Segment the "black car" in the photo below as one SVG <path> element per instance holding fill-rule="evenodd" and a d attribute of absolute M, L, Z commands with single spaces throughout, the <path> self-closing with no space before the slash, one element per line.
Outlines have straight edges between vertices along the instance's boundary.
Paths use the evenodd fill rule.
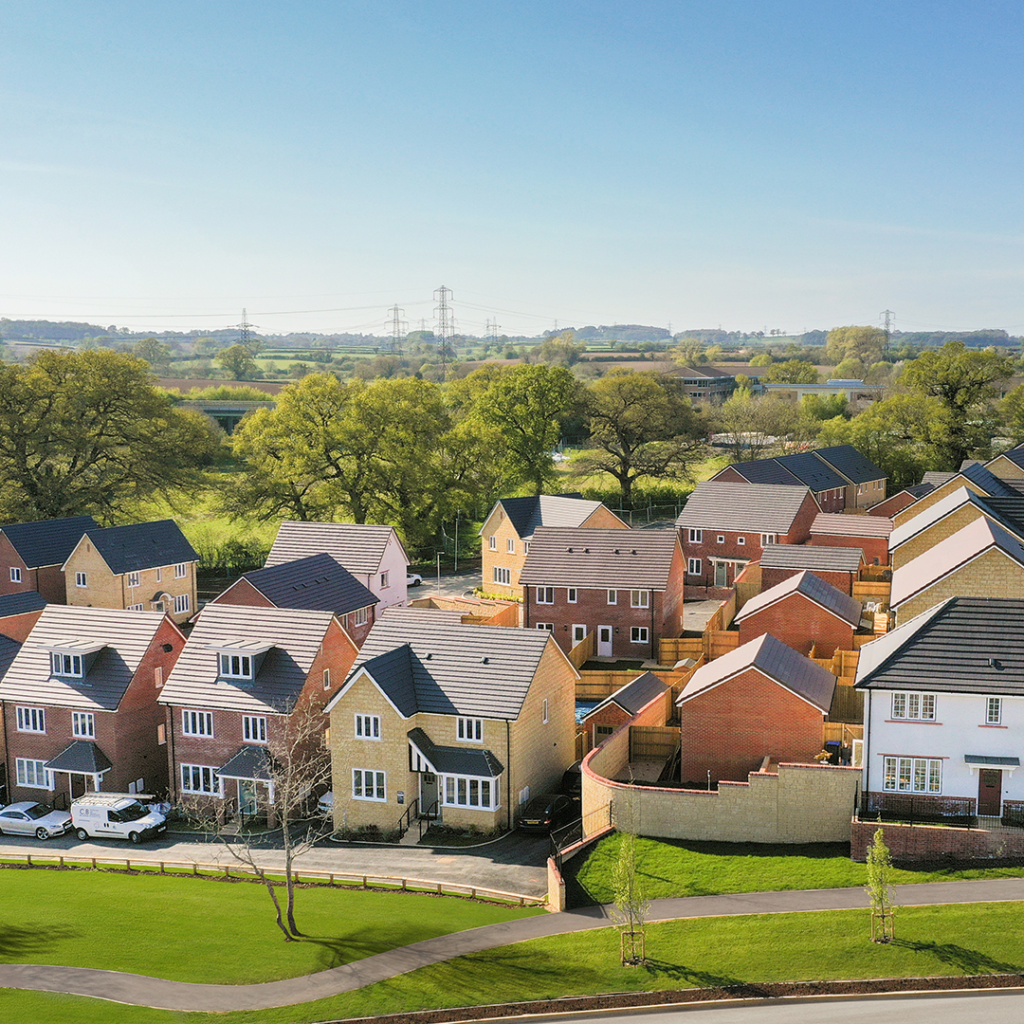
<path fill-rule="evenodd" d="M 582 761 L 578 760 L 568 767 L 564 773 L 561 786 L 561 792 L 566 795 L 572 798 L 579 804 L 582 794 L 582 784 L 581 767 Z"/>
<path fill-rule="evenodd" d="M 535 796 L 523 807 L 518 820 L 518 828 L 523 831 L 547 833 L 568 823 L 579 815 L 572 799 L 562 794 L 548 793 Z"/>

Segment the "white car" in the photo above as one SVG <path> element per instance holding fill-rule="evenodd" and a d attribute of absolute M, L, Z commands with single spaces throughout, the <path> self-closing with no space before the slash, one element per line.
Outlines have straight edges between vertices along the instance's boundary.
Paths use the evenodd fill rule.
<path fill-rule="evenodd" d="M 407 587 L 417 587 L 421 585 L 423 581 L 421 574 L 409 573 L 407 576 Z"/>
<path fill-rule="evenodd" d="M 67 833 L 72 829 L 70 812 L 54 810 L 47 804 L 28 801 L 14 803 L 0 809 L 0 834 L 19 835 L 33 835 L 40 840 L 44 840 Z"/>
<path fill-rule="evenodd" d="M 333 790 L 329 790 L 320 797 L 317 806 L 317 813 L 324 817 L 330 818 L 333 814 L 333 805 L 334 801 L 333 794 Z"/>

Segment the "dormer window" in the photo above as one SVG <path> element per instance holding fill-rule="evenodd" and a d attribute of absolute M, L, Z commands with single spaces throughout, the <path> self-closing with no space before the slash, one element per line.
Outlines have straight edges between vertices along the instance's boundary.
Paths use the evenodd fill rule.
<path fill-rule="evenodd" d="M 217 678 L 219 682 L 227 683 L 252 682 L 259 673 L 263 658 L 273 645 L 255 640 L 238 640 L 219 643 L 210 645 L 217 654 Z"/>
<path fill-rule="evenodd" d="M 228 654 L 222 653 L 220 657 L 220 676 L 227 678 L 241 678 L 250 680 L 253 678 L 252 659 L 249 655 Z"/>
<path fill-rule="evenodd" d="M 53 675 L 75 677 L 81 678 L 83 674 L 81 656 L 76 654 L 65 654 L 57 652 L 51 652 L 51 666 Z"/>
<path fill-rule="evenodd" d="M 69 638 L 65 640 L 42 644 L 43 648 L 49 652 L 51 664 L 51 675 L 66 680 L 83 680 L 88 674 L 98 654 L 106 645 L 101 642 L 75 638 Z"/>

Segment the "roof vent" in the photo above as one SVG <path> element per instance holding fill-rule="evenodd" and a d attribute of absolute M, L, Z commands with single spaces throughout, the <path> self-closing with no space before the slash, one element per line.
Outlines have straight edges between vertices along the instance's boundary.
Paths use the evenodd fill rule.
<path fill-rule="evenodd" d="M 165 653 L 169 653 L 173 651 L 173 645 L 169 643 L 165 643 L 162 645 L 162 649 Z"/>
<path fill-rule="evenodd" d="M 630 553 L 633 555 L 635 555 L 637 554 L 637 550 L 632 548 Z"/>
<path fill-rule="evenodd" d="M 616 548 L 615 548 L 613 552 L 613 553 L 617 555 L 620 553 L 620 549 Z"/>
<path fill-rule="evenodd" d="M 481 663 L 484 664 L 488 664 L 490 659 L 486 656 L 481 659 Z"/>
<path fill-rule="evenodd" d="M 991 657 L 988 660 L 989 666 L 1000 671 L 1004 668 L 1002 664 L 997 658 Z"/>
<path fill-rule="evenodd" d="M 589 553 L 589 547 L 586 547 L 583 549 L 584 553 Z"/>
<path fill-rule="evenodd" d="M 568 553 L 572 553 L 573 552 L 573 548 L 571 547 L 567 547 L 566 550 Z"/>
<path fill-rule="evenodd" d="M 425 655 L 425 660 L 431 660 L 432 658 L 432 652 L 427 652 Z"/>

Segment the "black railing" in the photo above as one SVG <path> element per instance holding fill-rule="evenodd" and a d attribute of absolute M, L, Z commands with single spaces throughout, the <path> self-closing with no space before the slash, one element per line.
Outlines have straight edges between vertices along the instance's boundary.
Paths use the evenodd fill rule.
<path fill-rule="evenodd" d="M 414 798 L 398 821 L 397 828 L 400 837 L 404 835 L 411 825 L 418 817 L 418 810 L 419 802 L 418 797 Z"/>
<path fill-rule="evenodd" d="M 970 798 L 941 797 L 907 794 L 877 793 L 862 793 L 858 814 L 859 820 L 863 822 L 880 821 L 947 825 L 968 828 L 976 827 L 977 823 L 974 800 Z"/>
<path fill-rule="evenodd" d="M 581 816 L 558 829 L 552 830 L 549 835 L 549 855 L 554 861 L 559 870 L 562 864 L 562 854 L 565 849 L 581 841 L 583 837 L 583 821 Z"/>
<path fill-rule="evenodd" d="M 419 829 L 419 838 L 422 839 L 425 829 L 429 829 L 430 825 L 439 819 L 439 804 L 436 799 L 419 817 L 418 821 Z"/>

